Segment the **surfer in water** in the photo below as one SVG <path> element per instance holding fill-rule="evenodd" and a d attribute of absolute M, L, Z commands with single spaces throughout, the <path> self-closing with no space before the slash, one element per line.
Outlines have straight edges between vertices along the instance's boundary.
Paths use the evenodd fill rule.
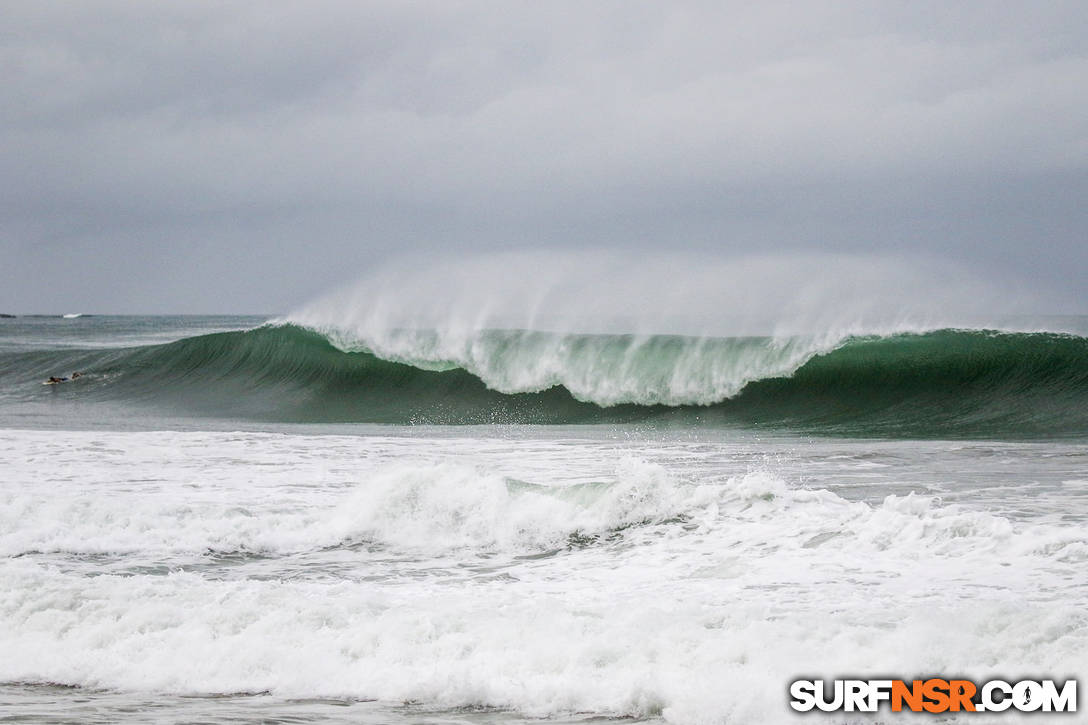
<path fill-rule="evenodd" d="M 66 382 L 77 379 L 83 375 L 83 373 L 77 371 L 72 373 L 69 377 L 64 377 L 50 376 L 45 382 L 45 384 L 57 384 Z"/>

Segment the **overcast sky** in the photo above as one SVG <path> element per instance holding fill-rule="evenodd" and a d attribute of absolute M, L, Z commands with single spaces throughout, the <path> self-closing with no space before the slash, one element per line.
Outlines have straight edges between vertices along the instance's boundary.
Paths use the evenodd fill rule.
<path fill-rule="evenodd" d="M 981 274 L 1052 292 L 1066 311 L 1088 311 L 1088 4 L 1082 2 L 545 2 L 10 2 L 0 14 L 0 312 L 284 312 L 400 253 L 466 254 L 523 248 L 628 250 L 636 256 L 677 248 L 715 255 L 917 253 L 946 258 Z"/>

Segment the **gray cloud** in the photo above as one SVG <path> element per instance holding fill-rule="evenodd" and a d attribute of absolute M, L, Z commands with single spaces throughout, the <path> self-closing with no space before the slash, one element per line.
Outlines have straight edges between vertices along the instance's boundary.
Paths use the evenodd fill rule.
<path fill-rule="evenodd" d="M 0 55 L 5 81 L 0 97 L 0 309 L 20 311 L 282 311 L 400 252 L 544 248 L 691 249 L 723 256 L 796 251 L 925 253 L 1055 293 L 1065 308 L 1087 311 L 1088 219 L 1088 12 L 1081 3 L 705 3 L 173 3 L 24 3 L 6 8 Z"/>

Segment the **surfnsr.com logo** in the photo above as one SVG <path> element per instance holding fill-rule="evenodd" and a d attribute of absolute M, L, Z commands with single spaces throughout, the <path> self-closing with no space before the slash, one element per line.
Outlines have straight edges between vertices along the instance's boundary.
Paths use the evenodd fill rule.
<path fill-rule="evenodd" d="M 1001 712 L 1011 709 L 1022 712 L 1077 712 L 1077 680 L 1068 680 L 1060 685 L 1049 679 L 1016 681 L 992 680 L 979 684 L 963 679 L 946 679 L 932 678 L 924 680 L 876 679 L 797 680 L 790 684 L 790 705 L 796 711 L 807 712 L 815 709 L 826 712 L 877 712 L 883 703 L 888 703 L 892 712 L 908 711 L 934 713 L 959 712 Z"/>

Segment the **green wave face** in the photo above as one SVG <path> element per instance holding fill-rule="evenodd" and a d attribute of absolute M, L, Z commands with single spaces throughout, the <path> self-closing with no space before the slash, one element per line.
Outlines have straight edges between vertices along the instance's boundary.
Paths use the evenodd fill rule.
<path fill-rule="evenodd" d="M 534 423 L 549 424 L 643 422 L 739 426 L 848 436 L 1021 438 L 1088 435 L 1088 339 L 1064 334 L 948 330 L 827 342 L 762 338 L 686 338 L 670 336 L 576 335 L 499 331 L 479 333 L 451 349 L 425 333 L 405 333 L 399 347 L 377 355 L 356 344 L 290 325 L 198 336 L 163 345 L 107 351 L 41 351 L 0 355 L 5 395 L 25 399 L 41 394 L 43 376 L 79 369 L 89 374 L 58 392 L 86 399 L 144 403 L 192 414 L 289 422 L 364 422 L 402 424 Z"/>

